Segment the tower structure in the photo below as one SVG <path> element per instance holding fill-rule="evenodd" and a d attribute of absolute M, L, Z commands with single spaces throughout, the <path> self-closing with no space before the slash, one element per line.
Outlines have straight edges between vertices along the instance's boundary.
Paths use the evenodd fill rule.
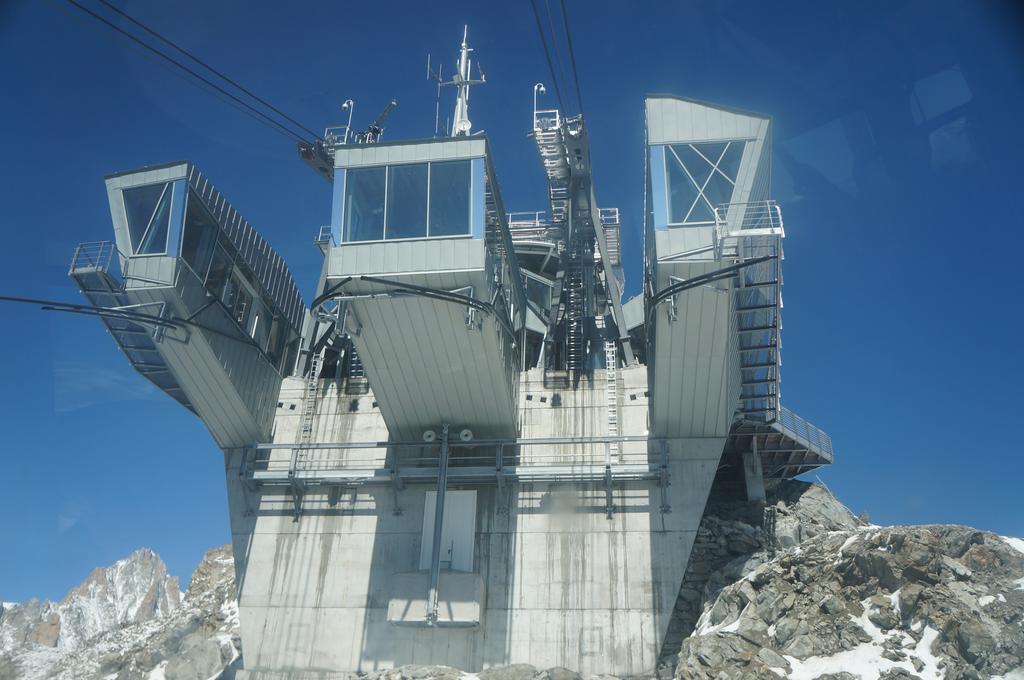
<path fill-rule="evenodd" d="M 764 478 L 792 477 L 832 461 L 829 437 L 781 406 L 779 399 L 783 222 L 770 193 L 770 119 L 667 95 L 646 99 L 644 294 L 623 303 L 618 210 L 597 207 L 585 122 L 555 110 L 535 111 L 533 131 L 549 185 L 549 213 L 507 213 L 487 137 L 468 134 L 468 46 L 463 35 L 455 122 L 450 137 L 395 141 L 332 134 L 299 152 L 334 187 L 330 222 L 315 238 L 324 259 L 317 289 L 306 307 L 283 261 L 190 163 L 178 163 L 114 175 L 106 180 L 116 243 L 80 245 L 70 272 L 92 304 L 109 308 L 148 307 L 147 317 L 103 320 L 137 370 L 201 418 L 224 453 L 245 662 L 242 678 L 293 678 L 414 663 L 450 665 L 471 671 L 518 662 L 619 675 L 647 672 L 673 643 L 670 622 L 712 482 L 734 476 L 753 503 L 764 499 Z"/>

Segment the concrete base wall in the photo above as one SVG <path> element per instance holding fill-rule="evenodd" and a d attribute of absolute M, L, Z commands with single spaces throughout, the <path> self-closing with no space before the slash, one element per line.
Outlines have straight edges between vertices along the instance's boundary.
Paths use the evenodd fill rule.
<path fill-rule="evenodd" d="M 722 438 L 675 440 L 670 447 L 669 513 L 661 512 L 662 491 L 656 482 L 619 483 L 614 488 L 614 516 L 606 518 L 604 487 L 592 484 L 514 484 L 501 495 L 495 485 L 458 486 L 477 490 L 473 565 L 483 584 L 479 626 L 431 628 L 388 623 L 388 608 L 397 588 L 409 585 L 405 574 L 419 570 L 425 495 L 434 485 L 408 485 L 396 498 L 390 488 L 378 487 L 343 490 L 332 506 L 327 493 L 306 495 L 301 517 L 293 522 L 291 498 L 286 490 L 246 491 L 237 474 L 242 452 L 227 452 L 227 477 L 236 562 L 239 573 L 241 630 L 248 678 L 321 677 L 314 672 L 372 670 L 407 664 L 445 664 L 469 671 L 514 663 L 530 663 L 539 667 L 564 666 L 584 673 L 625 675 L 654 669 L 724 443 Z M 622 420 L 625 435 L 647 428 L 639 416 Z M 585 399 L 576 394 L 577 408 L 605 409 L 604 399 Z M 281 441 L 290 441 L 285 417 L 279 419 Z M 593 391 L 605 389 L 598 379 Z"/>

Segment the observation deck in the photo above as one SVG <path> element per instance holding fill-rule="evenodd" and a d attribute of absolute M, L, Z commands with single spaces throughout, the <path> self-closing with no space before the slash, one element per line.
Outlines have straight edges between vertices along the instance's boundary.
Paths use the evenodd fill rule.
<path fill-rule="evenodd" d="M 486 139 L 480 136 L 416 141 L 336 146 L 331 236 L 323 285 L 313 308 L 333 300 L 342 303 L 343 323 L 362 361 L 391 436 L 398 440 L 415 440 L 446 422 L 457 430 L 468 428 L 480 437 L 509 437 L 517 433 L 516 398 L 527 302 Z"/>
<path fill-rule="evenodd" d="M 291 372 L 297 355 L 299 339 L 308 314 L 286 264 L 192 164 L 181 162 L 113 175 L 106 182 L 116 242 L 79 246 L 69 272 L 91 304 L 104 309 L 103 321 L 136 370 L 189 409 L 198 414 L 222 448 L 242 447 L 266 439 L 271 430 L 276 396 L 283 376 Z"/>

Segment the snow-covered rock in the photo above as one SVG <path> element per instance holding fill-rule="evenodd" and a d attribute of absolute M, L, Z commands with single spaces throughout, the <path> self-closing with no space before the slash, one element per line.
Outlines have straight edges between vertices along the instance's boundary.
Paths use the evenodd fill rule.
<path fill-rule="evenodd" d="M 32 600 L 24 604 L 5 606 L 0 614 L 0 650 L 8 650 L 27 644 L 54 647 L 66 652 L 80 648 L 87 641 L 109 630 L 166 616 L 181 606 L 178 578 L 169 576 L 162 560 L 150 549 L 140 549 L 109 567 L 96 569 L 79 585 L 58 602 Z"/>
<path fill-rule="evenodd" d="M 719 679 L 784 677 L 811 680 L 971 679 L 1020 677 L 1024 669 L 1024 593 L 1014 585 L 1024 576 L 1024 555 L 1009 539 L 961 526 L 916 526 L 908 527 L 862 527 L 851 531 L 824 533 L 782 553 L 726 587 L 704 609 L 694 634 L 683 642 L 677 677 Z"/>
<path fill-rule="evenodd" d="M 240 659 L 233 562 L 229 545 L 210 550 L 195 571 L 184 596 L 179 592 L 177 578 L 169 577 L 161 560 L 152 551 L 141 550 L 105 569 L 98 569 L 58 603 L 31 601 L 0 610 L 0 679 L 89 678 L 116 680 L 156 677 L 171 680 L 203 680 L 220 675 Z"/>

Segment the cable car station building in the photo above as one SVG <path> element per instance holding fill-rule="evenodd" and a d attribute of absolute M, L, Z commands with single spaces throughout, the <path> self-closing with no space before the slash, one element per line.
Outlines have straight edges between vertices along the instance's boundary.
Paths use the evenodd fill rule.
<path fill-rule="evenodd" d="M 246 678 L 297 678 L 410 664 L 445 664 L 469 671 L 516 663 L 622 676 L 649 671 L 681 641 L 672 616 L 710 489 L 735 481 L 751 501 L 764 500 L 764 480 L 794 476 L 832 462 L 830 438 L 779 404 L 783 221 L 770 193 L 770 120 L 761 116 L 668 96 L 647 98 L 645 202 L 644 294 L 623 303 L 618 210 L 599 207 L 591 178 L 587 130 L 581 117 L 566 118 L 558 111 L 535 111 L 533 132 L 549 186 L 547 212 L 507 213 L 487 137 L 470 134 L 464 106 L 449 137 L 397 142 L 329 134 L 300 153 L 334 187 L 329 224 L 315 235 L 323 259 L 318 288 L 307 306 L 283 261 L 194 166 L 185 162 L 117 174 L 107 179 L 115 242 L 79 246 L 69 272 L 91 304 L 120 312 L 103 317 L 108 331 L 137 371 L 201 418 L 224 453 Z"/>

